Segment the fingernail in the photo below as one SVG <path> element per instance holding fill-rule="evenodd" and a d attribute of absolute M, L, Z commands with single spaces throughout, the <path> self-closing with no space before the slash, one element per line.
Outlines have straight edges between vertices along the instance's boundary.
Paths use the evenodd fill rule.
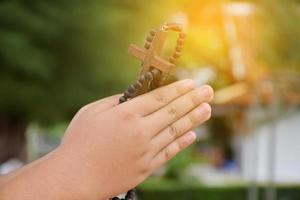
<path fill-rule="evenodd" d="M 195 86 L 195 82 L 191 79 L 187 79 L 184 81 L 184 85 L 188 88 L 194 88 Z"/>
<path fill-rule="evenodd" d="M 200 90 L 201 93 L 204 94 L 208 94 L 209 90 L 209 88 L 207 87 L 201 87 Z"/>
<path fill-rule="evenodd" d="M 191 142 L 195 140 L 196 136 L 195 132 L 191 131 L 187 134 L 186 139 L 190 142 Z"/>
<path fill-rule="evenodd" d="M 212 98 L 211 89 L 209 86 L 204 86 L 199 89 L 200 91 L 199 90 L 200 95 L 205 97 L 210 100 Z"/>
<path fill-rule="evenodd" d="M 209 113 L 209 109 L 207 104 L 202 104 L 195 110 L 197 111 L 195 111 L 198 117 L 203 117 L 203 115 L 207 115 Z"/>

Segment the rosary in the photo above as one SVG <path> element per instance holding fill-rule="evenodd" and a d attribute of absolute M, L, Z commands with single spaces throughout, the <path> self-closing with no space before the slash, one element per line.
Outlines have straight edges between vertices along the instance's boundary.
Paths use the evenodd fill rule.
<path fill-rule="evenodd" d="M 149 34 L 146 39 L 146 42 L 144 46 L 145 49 L 142 49 L 132 44 L 129 46 L 128 53 L 139 59 L 143 63 L 141 64 L 142 68 L 138 80 L 127 89 L 119 100 L 119 103 L 122 103 L 144 93 L 148 92 L 165 84 L 167 79 L 170 74 L 175 68 L 175 60 L 180 57 L 184 42 L 186 36 L 181 25 L 176 23 L 166 23 L 156 29 L 151 30 Z M 158 56 L 161 54 L 164 44 L 166 40 L 168 31 L 175 31 L 179 33 L 174 53 L 166 60 Z M 128 191 L 124 199 L 122 200 L 136 200 L 135 189 Z M 110 200 L 121 200 L 121 198 L 115 197 Z"/>

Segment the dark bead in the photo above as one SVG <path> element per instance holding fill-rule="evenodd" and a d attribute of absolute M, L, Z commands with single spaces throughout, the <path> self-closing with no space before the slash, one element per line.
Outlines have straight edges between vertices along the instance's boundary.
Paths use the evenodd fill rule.
<path fill-rule="evenodd" d="M 142 87 L 143 86 L 139 81 L 134 84 L 135 89 L 138 89 Z"/>
<path fill-rule="evenodd" d="M 139 81 L 142 83 L 144 83 L 146 80 L 144 75 L 142 75 L 141 77 L 140 75 Z"/>
<path fill-rule="evenodd" d="M 155 36 L 156 32 L 154 29 L 150 31 L 150 35 L 153 36 Z"/>
<path fill-rule="evenodd" d="M 153 41 L 153 37 L 152 36 L 148 36 L 146 39 L 147 42 L 151 43 Z"/>
<path fill-rule="evenodd" d="M 135 195 L 135 191 L 133 190 L 129 190 L 131 191 L 128 191 L 125 197 L 126 200 L 134 200 Z"/>
<path fill-rule="evenodd" d="M 128 89 L 128 90 L 130 93 L 134 93 L 135 91 L 135 89 L 133 85 L 130 85 Z"/>
<path fill-rule="evenodd" d="M 161 71 L 157 69 L 153 69 L 152 72 L 153 75 L 155 79 L 157 77 L 161 74 Z"/>
<path fill-rule="evenodd" d="M 117 197 L 113 197 L 115 198 L 112 198 L 112 200 L 121 200 Z"/>
<path fill-rule="evenodd" d="M 151 45 L 151 43 L 147 42 L 146 42 L 144 46 L 146 49 L 149 49 Z"/>
<path fill-rule="evenodd" d="M 129 92 L 130 91 L 126 91 L 124 94 L 125 98 L 130 98 L 131 96 Z"/>
<path fill-rule="evenodd" d="M 145 75 L 146 80 L 152 80 L 153 78 L 153 76 L 151 72 L 147 72 Z"/>
<path fill-rule="evenodd" d="M 119 98 L 119 102 L 122 103 L 127 101 L 126 97 L 123 96 Z"/>

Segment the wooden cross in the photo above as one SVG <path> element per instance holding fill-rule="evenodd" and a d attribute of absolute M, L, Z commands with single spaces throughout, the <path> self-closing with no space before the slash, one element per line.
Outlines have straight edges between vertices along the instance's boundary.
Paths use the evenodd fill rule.
<path fill-rule="evenodd" d="M 145 49 L 140 48 L 137 46 L 133 44 L 130 45 L 128 50 L 129 54 L 130 54 L 139 59 L 142 63 L 142 69 L 141 74 L 143 74 L 150 70 L 153 66 L 163 72 L 168 74 L 175 66 L 174 64 L 160 57 L 159 56 L 163 48 L 166 39 L 167 33 L 167 32 L 163 27 L 163 26 L 155 30 L 152 30 L 147 38 L 147 42 L 145 45 Z"/>

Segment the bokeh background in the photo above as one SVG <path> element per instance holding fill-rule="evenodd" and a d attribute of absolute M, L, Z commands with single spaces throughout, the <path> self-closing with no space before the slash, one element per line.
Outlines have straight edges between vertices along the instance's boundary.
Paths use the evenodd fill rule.
<path fill-rule="evenodd" d="M 255 0 L 251 1 L 201 0 L 155 0 L 149 1 L 131 0 L 3 0 L 0 3 L 0 174 L 4 174 L 42 156 L 56 147 L 73 115 L 84 105 L 100 98 L 124 91 L 136 78 L 139 72 L 140 63 L 126 53 L 128 46 L 131 42 L 143 47 L 144 40 L 150 29 L 157 27 L 166 21 L 183 23 L 188 36 L 182 57 L 178 62 L 177 79 L 192 78 L 199 84 L 211 84 L 216 92 L 212 119 L 204 125 L 197 128 L 198 140 L 195 145 L 182 153 L 137 188 L 141 200 L 165 199 L 184 200 L 202 199 L 213 200 L 233 199 L 238 200 L 256 200 L 260 199 L 273 200 L 300 200 L 300 5 L 300 1 L 292 0 Z M 166 46 L 166 50 L 174 48 L 170 41 Z"/>

